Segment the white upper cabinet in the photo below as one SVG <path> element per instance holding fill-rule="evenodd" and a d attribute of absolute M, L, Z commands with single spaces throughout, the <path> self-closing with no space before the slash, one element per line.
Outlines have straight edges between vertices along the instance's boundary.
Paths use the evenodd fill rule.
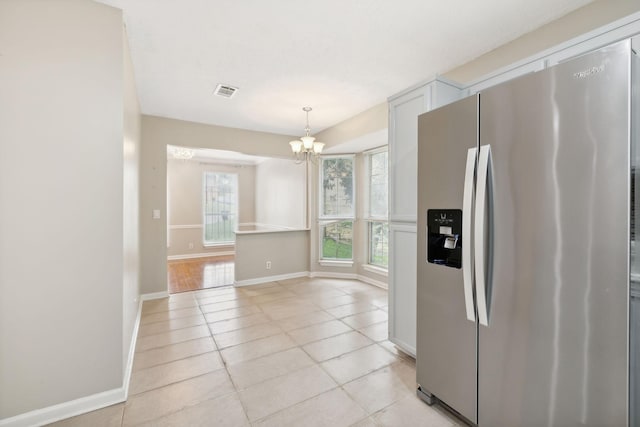
<path fill-rule="evenodd" d="M 389 99 L 389 199 L 390 206 L 389 217 L 390 222 L 416 222 L 417 194 L 417 117 L 421 114 L 449 103 L 460 98 L 462 90 L 453 83 L 439 78 L 430 82 L 404 92 Z"/>

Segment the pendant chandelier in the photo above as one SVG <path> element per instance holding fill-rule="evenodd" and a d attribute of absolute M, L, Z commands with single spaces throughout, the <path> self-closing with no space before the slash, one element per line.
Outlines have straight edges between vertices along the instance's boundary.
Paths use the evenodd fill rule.
<path fill-rule="evenodd" d="M 185 147 L 173 146 L 168 146 L 168 151 L 171 156 L 175 159 L 184 160 L 189 160 L 194 157 L 195 151 L 191 149 Z"/>
<path fill-rule="evenodd" d="M 297 164 L 307 161 L 311 161 L 315 163 L 317 158 L 322 151 L 325 144 L 321 142 L 316 142 L 314 137 L 310 136 L 309 113 L 313 109 L 310 107 L 304 107 L 303 109 L 306 113 L 306 119 L 305 136 L 301 137 L 300 139 L 289 142 Z"/>

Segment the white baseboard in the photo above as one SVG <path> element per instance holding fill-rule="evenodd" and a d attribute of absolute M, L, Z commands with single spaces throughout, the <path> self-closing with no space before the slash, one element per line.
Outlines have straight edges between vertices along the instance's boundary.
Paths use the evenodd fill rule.
<path fill-rule="evenodd" d="M 404 342 L 403 341 L 396 338 L 391 338 L 390 336 L 389 341 L 390 341 L 398 347 L 405 353 L 413 357 L 414 358 L 416 358 L 416 351 L 415 347 Z"/>
<path fill-rule="evenodd" d="M 251 279 L 243 280 L 234 282 L 234 286 L 238 287 L 254 285 L 270 282 L 289 279 L 304 277 L 309 277 L 309 272 L 305 271 L 304 272 L 300 272 L 284 274 L 282 275 L 268 276 Z"/>
<path fill-rule="evenodd" d="M 388 284 L 382 281 L 376 280 L 366 276 L 362 275 L 358 275 L 357 279 L 361 281 L 372 285 L 383 289 L 388 290 Z"/>
<path fill-rule="evenodd" d="M 140 296 L 140 300 L 141 302 L 145 301 L 159 299 L 166 298 L 170 297 L 168 291 L 163 291 L 161 292 L 150 293 L 142 294 Z"/>
<path fill-rule="evenodd" d="M 313 278 L 317 277 L 320 278 L 328 278 L 345 279 L 349 279 L 358 280 L 358 275 L 354 273 L 345 273 L 329 272 L 317 271 L 309 273 L 309 277 Z"/>
<path fill-rule="evenodd" d="M 310 278 L 328 278 L 343 279 L 358 280 L 363 282 L 383 289 L 388 290 L 388 284 L 384 282 L 376 280 L 366 276 L 353 273 L 346 273 L 328 272 L 318 271 L 316 272 L 311 272 L 309 275 Z"/>
<path fill-rule="evenodd" d="M 188 259 L 197 258 L 204 258 L 220 256 L 234 256 L 236 251 L 219 251 L 221 252 L 198 253 L 193 254 L 175 255 L 167 256 L 167 261 Z"/>
<path fill-rule="evenodd" d="M 110 390 L 70 401 L 25 413 L 12 417 L 0 420 L 0 426 L 7 427 L 17 427 L 38 426 L 47 424 L 109 406 L 126 401 L 126 394 L 124 386 L 119 388 Z"/>
<path fill-rule="evenodd" d="M 100 409 L 123 402 L 127 401 L 130 379 L 134 360 L 135 350 L 141 316 L 143 300 L 155 299 L 153 296 L 161 293 L 141 295 L 135 322 L 126 366 L 123 378 L 123 386 L 119 388 L 110 390 L 70 401 L 25 413 L 12 417 L 0 420 L 0 426 L 5 427 L 18 427 L 37 426 L 44 425 Z"/>

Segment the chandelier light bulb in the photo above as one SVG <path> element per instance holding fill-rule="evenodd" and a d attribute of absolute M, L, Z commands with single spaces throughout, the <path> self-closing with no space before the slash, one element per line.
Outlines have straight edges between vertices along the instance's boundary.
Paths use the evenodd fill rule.
<path fill-rule="evenodd" d="M 308 117 L 309 113 L 313 109 L 310 107 L 304 107 L 303 110 L 306 114 L 306 119 L 305 136 L 303 136 L 298 140 L 294 140 L 289 143 L 297 163 L 300 163 L 304 161 L 310 161 L 314 162 L 318 156 L 322 151 L 325 144 L 321 142 L 315 142 L 315 137 L 310 135 L 309 119 Z"/>

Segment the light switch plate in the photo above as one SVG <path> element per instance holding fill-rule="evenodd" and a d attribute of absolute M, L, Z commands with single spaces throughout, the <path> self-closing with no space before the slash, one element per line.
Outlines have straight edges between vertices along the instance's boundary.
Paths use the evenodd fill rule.
<path fill-rule="evenodd" d="M 160 210 L 158 209 L 154 209 L 152 213 L 152 218 L 155 219 L 160 219 Z"/>

